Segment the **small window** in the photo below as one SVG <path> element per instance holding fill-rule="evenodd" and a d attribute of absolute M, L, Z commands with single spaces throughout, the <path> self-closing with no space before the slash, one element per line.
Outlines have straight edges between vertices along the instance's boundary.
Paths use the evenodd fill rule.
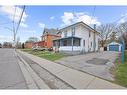
<path fill-rule="evenodd" d="M 83 40 L 83 46 L 85 46 L 85 40 Z"/>
<path fill-rule="evenodd" d="M 65 30 L 64 33 L 64 37 L 67 37 L 67 30 Z"/>
<path fill-rule="evenodd" d="M 75 34 L 75 27 L 72 27 L 72 36 L 76 35 Z"/>
<path fill-rule="evenodd" d="M 89 37 L 91 37 L 91 32 L 89 30 Z"/>
<path fill-rule="evenodd" d="M 91 48 L 92 46 L 92 41 L 91 43 Z"/>

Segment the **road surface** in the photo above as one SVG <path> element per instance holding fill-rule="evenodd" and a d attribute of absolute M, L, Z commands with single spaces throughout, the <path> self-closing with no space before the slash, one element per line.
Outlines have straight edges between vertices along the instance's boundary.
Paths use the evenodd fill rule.
<path fill-rule="evenodd" d="M 18 64 L 18 58 L 15 56 L 14 49 L 0 49 L 0 89 L 27 89 L 27 87 L 24 77 Z"/>

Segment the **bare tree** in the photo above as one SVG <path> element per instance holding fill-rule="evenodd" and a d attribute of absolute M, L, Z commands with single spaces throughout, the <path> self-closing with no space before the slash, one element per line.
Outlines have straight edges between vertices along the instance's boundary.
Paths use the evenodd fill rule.
<path fill-rule="evenodd" d="M 127 50 L 127 22 L 125 22 L 121 24 L 117 27 L 117 31 L 119 32 L 119 36 L 123 38 L 125 43 L 125 47 Z"/>
<path fill-rule="evenodd" d="M 120 34 L 121 32 L 121 36 L 123 32 L 127 32 L 127 22 L 125 22 L 121 24 L 117 27 L 117 30 Z"/>
<path fill-rule="evenodd" d="M 114 31 L 115 33 L 115 26 L 112 24 L 103 24 L 99 26 L 98 26 L 97 30 L 100 34 L 100 41 L 101 47 L 104 47 L 105 43 L 106 45 L 107 40 L 111 38 L 111 35 Z"/>

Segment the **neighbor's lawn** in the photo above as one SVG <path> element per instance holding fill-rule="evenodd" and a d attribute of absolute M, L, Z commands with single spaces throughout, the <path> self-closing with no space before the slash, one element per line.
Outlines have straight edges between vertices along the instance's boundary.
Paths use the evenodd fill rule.
<path fill-rule="evenodd" d="M 44 58 L 51 61 L 54 61 L 64 57 L 66 56 L 60 53 L 55 53 L 47 51 L 34 51 L 31 49 L 21 49 L 22 51 L 27 52 L 34 55 L 39 56 L 39 57 Z"/>
<path fill-rule="evenodd" d="M 125 63 L 124 64 L 120 63 L 122 64 L 118 64 L 118 66 L 115 72 L 115 83 L 116 83 L 125 87 L 127 87 L 127 49 L 125 52 Z"/>

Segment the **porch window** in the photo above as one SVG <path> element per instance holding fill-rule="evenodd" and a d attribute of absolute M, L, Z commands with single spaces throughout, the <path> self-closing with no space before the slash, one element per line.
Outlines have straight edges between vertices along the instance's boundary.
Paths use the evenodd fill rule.
<path fill-rule="evenodd" d="M 74 39 L 73 42 L 74 40 L 73 45 L 76 46 L 80 46 L 80 39 Z"/>
<path fill-rule="evenodd" d="M 63 41 L 63 46 L 71 46 L 71 39 L 68 39 L 66 40 Z"/>

